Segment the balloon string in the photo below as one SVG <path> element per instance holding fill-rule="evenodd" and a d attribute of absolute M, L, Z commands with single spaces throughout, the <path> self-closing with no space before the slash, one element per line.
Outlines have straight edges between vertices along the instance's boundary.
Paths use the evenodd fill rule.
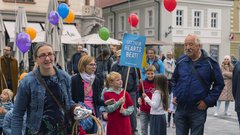
<path fill-rule="evenodd" d="M 130 10 L 131 4 L 130 0 L 128 0 L 129 11 L 130 15 L 129 13 L 130 24 L 133 24 L 132 23 L 132 17 L 130 16 L 131 12 Z M 133 33 L 132 30 L 132 26 L 130 25 L 131 33 Z"/>

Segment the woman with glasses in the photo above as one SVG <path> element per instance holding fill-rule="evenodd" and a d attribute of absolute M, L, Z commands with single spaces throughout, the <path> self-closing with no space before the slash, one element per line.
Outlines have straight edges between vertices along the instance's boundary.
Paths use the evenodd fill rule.
<path fill-rule="evenodd" d="M 16 135 L 20 135 L 22 130 L 23 124 L 23 117 L 26 111 L 27 116 L 26 121 L 26 135 L 47 134 L 67 134 L 67 128 L 69 127 L 69 123 L 70 117 L 68 112 L 73 109 L 74 110 L 75 103 L 72 100 L 70 91 L 71 89 L 70 83 L 71 79 L 67 73 L 62 70 L 60 70 L 54 66 L 54 58 L 55 58 L 52 46 L 46 43 L 39 43 L 35 48 L 34 55 L 34 59 L 37 65 L 32 71 L 28 73 L 20 83 L 17 93 L 17 97 L 14 106 L 12 119 L 11 124 L 12 134 Z"/>
<path fill-rule="evenodd" d="M 96 68 L 96 62 L 94 58 L 90 56 L 86 55 L 81 58 L 78 64 L 78 67 L 79 73 L 78 73 L 72 77 L 71 81 L 72 89 L 72 99 L 77 103 L 81 102 L 85 104 L 89 109 L 90 107 L 96 117 L 99 117 L 99 106 L 103 106 L 104 105 L 104 101 L 100 98 L 101 96 L 102 87 L 100 81 L 96 76 L 95 74 Z M 95 131 L 92 129 L 90 129 L 86 132 L 88 133 L 92 133 Z"/>

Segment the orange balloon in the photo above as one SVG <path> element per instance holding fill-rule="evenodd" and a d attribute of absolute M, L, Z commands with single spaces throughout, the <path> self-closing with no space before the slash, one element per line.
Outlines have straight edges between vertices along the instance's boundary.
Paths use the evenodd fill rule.
<path fill-rule="evenodd" d="M 25 30 L 26 33 L 29 34 L 31 40 L 34 40 L 36 36 L 36 29 L 32 27 L 27 27 Z"/>
<path fill-rule="evenodd" d="M 29 73 L 24 72 L 20 75 L 19 79 L 20 81 Z"/>
<path fill-rule="evenodd" d="M 75 17 L 74 12 L 73 14 L 73 10 L 70 9 L 69 12 L 68 16 L 64 19 L 67 23 L 72 23 L 74 21 Z"/>

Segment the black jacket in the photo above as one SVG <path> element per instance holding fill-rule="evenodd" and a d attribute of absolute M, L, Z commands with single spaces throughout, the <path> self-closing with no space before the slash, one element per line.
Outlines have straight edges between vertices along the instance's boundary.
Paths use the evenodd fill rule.
<path fill-rule="evenodd" d="M 83 80 L 80 75 L 79 73 L 75 75 L 71 78 L 71 84 L 72 100 L 76 102 L 76 103 L 80 102 L 84 102 L 84 85 Z M 100 116 L 99 115 L 98 107 L 100 106 L 102 106 L 104 105 L 104 101 L 101 98 L 102 86 L 100 86 L 100 80 L 96 77 L 94 81 L 92 86 L 93 92 L 93 102 L 95 110 L 95 111 L 96 116 Z"/>

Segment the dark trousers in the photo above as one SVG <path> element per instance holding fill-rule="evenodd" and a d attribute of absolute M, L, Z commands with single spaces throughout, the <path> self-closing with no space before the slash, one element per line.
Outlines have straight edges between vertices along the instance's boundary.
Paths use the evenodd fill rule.
<path fill-rule="evenodd" d="M 139 131 L 137 129 L 137 125 L 136 110 L 136 103 L 137 105 L 136 100 L 137 97 L 136 94 L 137 96 L 136 92 L 131 92 L 129 93 L 134 104 L 134 110 L 132 114 L 130 115 L 130 119 L 132 130 L 132 132 Z"/>
<path fill-rule="evenodd" d="M 195 109 L 189 110 L 182 108 L 177 107 L 177 109 L 175 113 L 175 119 L 176 131 L 176 135 L 188 135 L 190 129 L 191 131 L 191 135 L 203 135 L 204 133 L 204 125 L 206 121 L 207 113 L 207 111 L 205 110 L 201 110 Z"/>

